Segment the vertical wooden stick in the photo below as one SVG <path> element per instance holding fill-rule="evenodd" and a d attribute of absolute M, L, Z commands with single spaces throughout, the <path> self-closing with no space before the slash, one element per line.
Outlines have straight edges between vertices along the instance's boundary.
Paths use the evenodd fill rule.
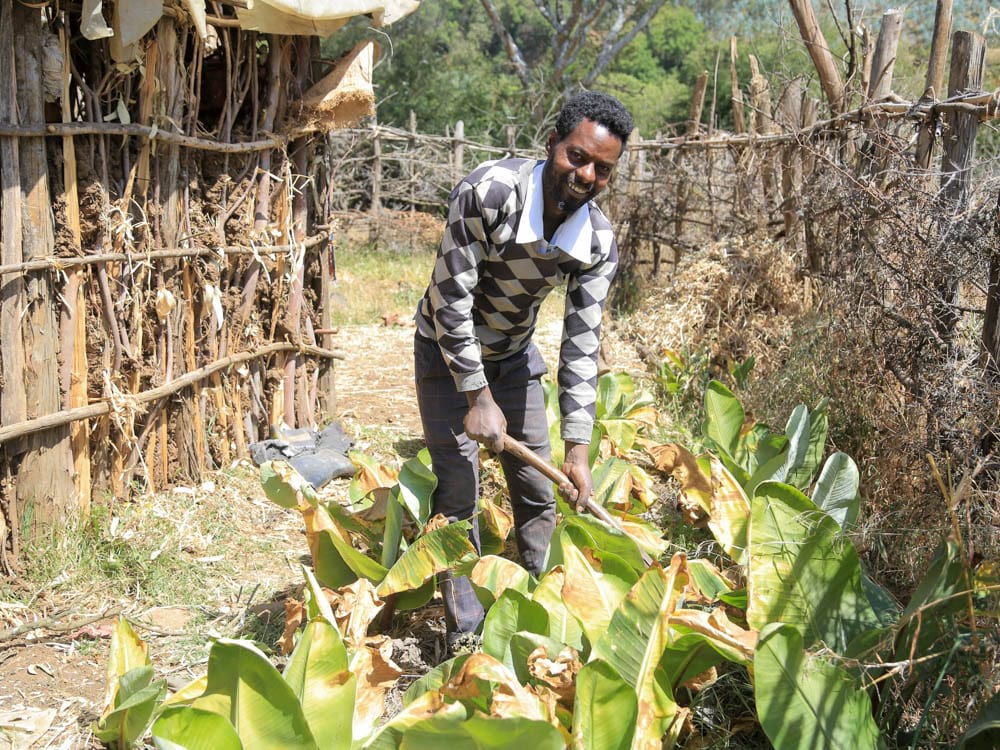
<path fill-rule="evenodd" d="M 697 135 L 700 130 L 700 121 L 703 110 L 707 87 L 708 77 L 708 71 L 704 71 L 697 77 L 689 110 L 689 116 L 687 124 L 686 135 L 689 137 Z"/>
<path fill-rule="evenodd" d="M 746 130 L 743 107 L 743 96 L 740 88 L 737 69 L 737 37 L 733 36 L 730 39 L 730 68 L 731 90 L 732 106 L 734 125 L 734 130 L 736 134 L 742 134 Z"/>
<path fill-rule="evenodd" d="M 935 97 L 942 91 L 943 79 L 952 22 L 952 0 L 937 0 L 934 28 L 925 83 L 925 96 Z M 915 157 L 916 164 L 919 169 L 927 170 L 930 165 L 933 148 L 936 119 L 928 122 L 920 129 Z"/>
<path fill-rule="evenodd" d="M 868 99 L 872 101 L 880 100 L 890 93 L 902 26 L 903 14 L 902 9 L 890 9 L 883 14 L 880 29 L 873 56 L 871 78 L 867 92 Z"/>
<path fill-rule="evenodd" d="M 811 0 L 790 0 L 790 4 L 802 38 L 817 70 L 822 88 L 832 111 L 836 114 L 842 113 L 846 104 L 844 87 L 841 76 L 813 9 Z"/>
<path fill-rule="evenodd" d="M 185 263 L 183 270 L 183 282 L 184 296 L 186 304 L 184 342 L 186 368 L 189 373 L 197 368 L 195 350 L 195 317 L 194 290 L 193 280 L 190 265 Z M 195 449 L 198 469 L 202 476 L 206 470 L 205 439 L 204 427 L 200 407 L 202 386 L 196 382 L 192 387 L 192 394 Z"/>
<path fill-rule="evenodd" d="M 458 120 L 455 125 L 453 140 L 452 173 L 452 184 L 457 185 L 464 175 L 464 121 Z"/>

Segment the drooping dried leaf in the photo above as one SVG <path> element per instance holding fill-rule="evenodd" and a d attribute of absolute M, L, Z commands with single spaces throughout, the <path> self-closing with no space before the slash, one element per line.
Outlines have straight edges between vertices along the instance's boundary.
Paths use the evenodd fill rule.
<path fill-rule="evenodd" d="M 649 447 L 647 451 L 654 461 L 656 468 L 662 472 L 671 474 L 678 482 L 681 490 L 679 506 L 686 520 L 693 525 L 703 528 L 706 524 L 710 506 L 710 499 L 713 491 L 711 479 L 702 470 L 693 454 L 682 446 L 673 443 Z"/>
<path fill-rule="evenodd" d="M 522 717 L 555 723 L 554 714 L 537 694 L 519 683 L 514 673 L 497 659 L 484 653 L 475 653 L 468 658 L 457 674 L 453 676 L 441 690 L 442 695 L 459 700 L 465 699 L 474 700 L 489 698 L 491 714 L 498 717 Z M 490 684 L 493 692 L 492 696 L 483 696 L 483 687 Z"/>
<path fill-rule="evenodd" d="M 294 648 L 294 636 L 298 629 L 306 618 L 306 608 L 303 602 L 293 599 L 288 599 L 285 603 L 285 623 L 284 630 L 277 644 L 279 649 L 282 654 L 289 655 Z"/>
<path fill-rule="evenodd" d="M 681 609 L 675 610 L 670 616 L 669 621 L 670 625 L 682 625 L 713 640 L 728 650 L 735 651 L 749 661 L 753 660 L 758 638 L 758 630 L 745 630 L 730 621 L 724 610 L 720 608 L 707 612 L 701 610 Z"/>
<path fill-rule="evenodd" d="M 356 649 L 351 659 L 350 668 L 357 678 L 355 711 L 354 718 L 354 737 L 368 736 L 384 712 L 385 695 L 395 684 L 403 672 L 392 660 L 393 642 L 388 636 L 380 635 L 365 639 Z"/>
<path fill-rule="evenodd" d="M 714 665 L 707 670 L 683 682 L 682 686 L 688 688 L 692 693 L 696 693 L 717 681 L 718 677 L 718 673 L 717 669 Z"/>
<path fill-rule="evenodd" d="M 750 517 L 750 502 L 742 487 L 716 456 L 711 457 L 712 493 L 709 499 L 709 515 L 708 526 L 727 554 L 736 562 L 743 563 L 747 552 L 747 536 Z"/>
<path fill-rule="evenodd" d="M 583 665 L 579 659 L 579 653 L 571 647 L 564 647 L 552 660 L 545 645 L 539 645 L 529 655 L 527 662 L 528 671 L 534 678 L 546 684 L 557 695 L 560 702 L 567 707 L 571 707 L 575 699 L 575 685 L 576 677 Z"/>
<path fill-rule="evenodd" d="M 449 523 L 448 519 L 442 514 L 435 514 L 428 522 L 421 531 L 421 534 L 424 535 L 444 527 L 448 525 Z"/>
<path fill-rule="evenodd" d="M 355 647 L 365 641 L 368 627 L 385 605 L 384 601 L 380 599 L 373 584 L 368 579 L 360 578 L 351 584 L 340 588 L 335 591 L 327 591 L 337 624 L 346 642 Z"/>
<path fill-rule="evenodd" d="M 513 513 L 495 503 L 487 497 L 483 497 L 481 504 L 482 515 L 480 519 L 480 524 L 485 524 L 499 538 L 503 540 L 507 539 L 514 524 Z"/>

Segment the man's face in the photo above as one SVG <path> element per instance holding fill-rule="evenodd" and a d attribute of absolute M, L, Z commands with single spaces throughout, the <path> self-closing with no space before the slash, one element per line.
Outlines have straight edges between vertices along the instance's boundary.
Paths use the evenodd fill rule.
<path fill-rule="evenodd" d="M 551 134 L 547 145 L 548 158 L 543 169 L 543 191 L 546 217 L 563 218 L 572 213 L 603 190 L 609 181 L 613 168 L 622 152 L 623 142 L 603 126 L 591 120 L 585 119 L 561 141 L 555 131 Z"/>

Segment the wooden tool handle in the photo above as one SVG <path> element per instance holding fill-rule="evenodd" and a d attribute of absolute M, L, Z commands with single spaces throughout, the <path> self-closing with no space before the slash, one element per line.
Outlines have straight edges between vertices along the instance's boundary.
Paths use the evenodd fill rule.
<path fill-rule="evenodd" d="M 504 433 L 503 438 L 504 450 L 524 463 L 536 469 L 545 476 L 557 484 L 573 484 L 567 475 L 520 442 Z M 619 520 L 613 516 L 603 507 L 594 502 L 592 498 L 588 497 L 583 504 L 586 510 L 594 516 L 626 533 Z M 639 550 L 646 565 L 651 564 L 651 559 L 640 546 Z"/>

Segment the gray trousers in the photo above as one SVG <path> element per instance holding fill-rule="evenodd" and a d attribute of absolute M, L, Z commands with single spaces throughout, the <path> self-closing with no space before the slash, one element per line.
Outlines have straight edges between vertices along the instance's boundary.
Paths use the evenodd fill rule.
<path fill-rule="evenodd" d="M 463 420 L 468 411 L 466 395 L 459 392 L 436 343 L 417 334 L 415 338 L 415 383 L 424 434 L 438 484 L 433 496 L 433 510 L 452 520 L 473 520 L 470 538 L 478 553 L 480 548 L 477 514 L 479 493 L 479 445 L 465 434 Z M 484 363 L 492 396 L 506 417 L 508 433 L 544 458 L 550 460 L 548 428 L 541 377 L 548 369 L 533 343 L 526 350 L 501 361 Z M 503 452 L 499 458 L 508 484 L 515 523 L 516 542 L 524 566 L 535 576 L 541 573 L 555 521 L 555 505 L 552 482 L 533 468 Z M 439 584 L 445 606 L 448 633 L 472 632 L 480 625 L 485 614 L 467 579 L 446 573 L 439 576 Z"/>

